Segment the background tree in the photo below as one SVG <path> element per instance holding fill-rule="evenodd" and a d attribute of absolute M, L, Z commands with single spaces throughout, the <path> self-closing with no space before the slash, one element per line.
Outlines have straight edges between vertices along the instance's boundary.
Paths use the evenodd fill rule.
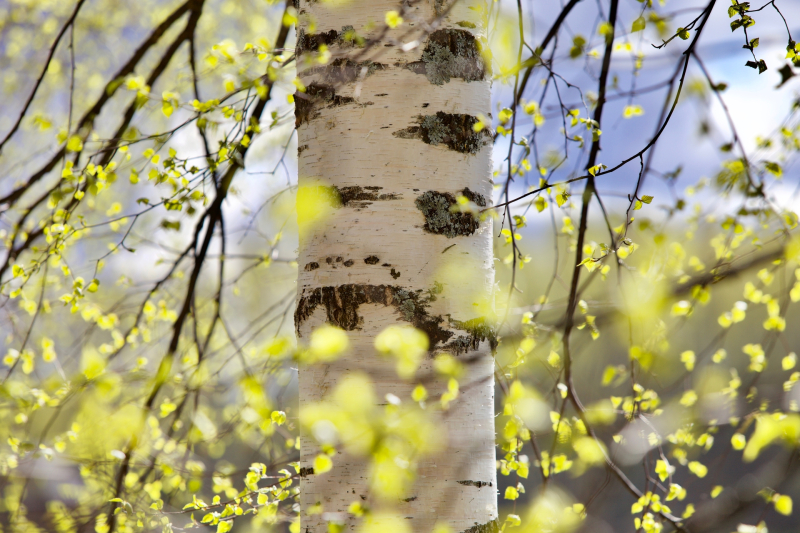
<path fill-rule="evenodd" d="M 798 144 L 794 87 L 798 7 L 778 0 L 759 5 L 709 2 L 491 2 L 442 1 L 281 3 L 215 0 L 120 2 L 18 0 L 0 6 L 4 103 L 1 115 L 0 264 L 4 340 L 0 419 L 0 521 L 6 531 L 300 530 L 300 501 L 306 526 L 334 531 L 493 530 L 492 494 L 472 472 L 434 507 L 413 499 L 445 458 L 483 475 L 486 464 L 449 457 L 445 443 L 481 436 L 470 423 L 454 421 L 480 395 L 490 397 L 485 365 L 491 347 L 497 390 L 499 529 L 527 531 L 793 531 L 798 483 L 797 303 L 800 293 L 794 160 Z M 312 497 L 319 484 L 355 476 L 351 468 L 364 468 L 369 494 L 321 491 L 336 504 Z M 348 285 L 389 288 L 355 306 L 336 299 Z M 497 282 L 492 299 L 484 300 L 490 281 L 484 237 L 494 227 Z M 328 387 L 313 385 L 299 413 L 297 367 L 303 377 L 331 373 Z M 368 221 L 381 237 L 353 239 L 335 234 Z M 488 160 L 493 145 L 495 198 L 479 181 Z M 452 225 L 475 232 L 450 238 L 434 230 Z M 486 499 L 478 505 L 458 503 L 470 490 Z M 478 46 L 464 48 L 460 31 L 479 37 Z M 420 520 L 419 512 L 449 508 L 454 512 Z M 443 175 L 440 182 L 414 175 L 417 168 Z M 483 81 L 492 76 L 492 106 Z M 293 311 L 301 336 L 294 342 Z"/>

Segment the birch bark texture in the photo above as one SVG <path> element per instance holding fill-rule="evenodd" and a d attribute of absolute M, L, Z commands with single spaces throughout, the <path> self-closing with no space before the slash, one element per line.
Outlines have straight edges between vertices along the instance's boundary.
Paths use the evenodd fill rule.
<path fill-rule="evenodd" d="M 302 0 L 298 3 L 298 74 L 307 91 L 295 95 L 299 153 L 298 221 L 301 228 L 297 306 L 295 324 L 299 341 L 307 341 L 313 330 L 326 322 L 344 328 L 352 345 L 346 356 L 332 363 L 299 370 L 300 408 L 322 399 L 346 376 L 360 371 L 373 381 L 380 402 L 388 393 L 409 402 L 415 382 L 399 379 L 394 362 L 376 355 L 374 338 L 389 325 L 411 324 L 428 334 L 431 352 L 416 375 L 434 399 L 447 387 L 434 385 L 433 356 L 447 351 L 466 365 L 467 373 L 459 379 L 460 397 L 437 415 L 443 451 L 420 462 L 412 494 L 402 501 L 380 502 L 371 493 L 366 459 L 336 452 L 333 470 L 319 476 L 311 473 L 318 448 L 310 435 L 301 435 L 301 486 L 302 532 L 328 532 L 327 521 L 335 516 L 350 532 L 357 520 L 346 512 L 354 500 L 371 509 L 393 508 L 415 532 L 429 532 L 440 522 L 455 533 L 496 531 L 497 510 L 494 417 L 494 336 L 489 324 L 494 283 L 491 218 L 479 223 L 469 214 L 450 211 L 460 196 L 479 208 L 490 205 L 492 195 L 491 132 L 474 128 L 478 115 L 490 116 L 490 75 L 481 55 L 480 38 L 486 34 L 483 0 L 458 0 L 452 7 L 443 0 L 420 0 L 402 5 L 396 0 L 356 0 L 333 2 Z M 330 191 L 331 213 L 315 224 L 303 220 L 303 205 L 311 191 Z M 383 22 L 389 10 L 400 10 L 406 23 L 389 31 Z M 318 54 L 323 45 L 333 56 L 326 65 L 305 60 Z M 351 38 L 381 39 L 366 48 Z M 306 511 L 319 503 L 324 513 L 309 515 Z M 402 44 L 418 40 L 418 46 L 410 49 Z"/>

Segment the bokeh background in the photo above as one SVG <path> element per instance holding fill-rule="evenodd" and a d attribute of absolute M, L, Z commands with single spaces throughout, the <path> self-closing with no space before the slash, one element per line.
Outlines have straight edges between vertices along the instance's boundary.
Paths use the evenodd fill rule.
<path fill-rule="evenodd" d="M 653 362 L 636 379 L 658 393 L 664 413 L 653 421 L 662 437 L 692 423 L 713 428 L 716 445 L 701 460 L 710 468 L 706 478 L 677 473 L 696 506 L 707 506 L 703 531 L 730 531 L 768 516 L 770 531 L 796 531 L 799 521 L 774 512 L 757 493 L 766 486 L 800 501 L 796 451 L 774 444 L 749 464 L 727 445 L 736 428 L 723 420 L 763 410 L 797 411 L 798 391 L 784 391 L 792 373 L 780 361 L 800 346 L 797 309 L 788 296 L 795 280 L 793 268 L 766 260 L 709 286 L 709 299 L 692 292 L 687 280 L 700 279 L 721 259 L 713 244 L 739 238 L 735 266 L 782 247 L 781 217 L 746 210 L 796 211 L 800 184 L 794 161 L 799 77 L 782 82 L 787 38 L 783 21 L 771 7 L 759 13 L 749 36 L 761 38 L 756 52 L 770 67 L 763 75 L 744 65 L 751 57 L 721 2 L 710 16 L 695 50 L 713 80 L 728 87 L 715 94 L 696 61 L 690 61 L 681 97 L 652 154 L 639 194 L 654 199 L 636 211 L 627 235 L 638 248 L 619 266 L 610 258 L 608 272 L 586 273 L 578 324 L 593 315 L 597 322 L 572 333 L 576 385 L 585 404 L 631 394 L 628 370 L 632 346 L 652 352 Z M 165 276 L 193 236 L 202 202 L 192 212 L 144 208 L 175 191 L 169 182 L 156 185 L 146 175 L 154 166 L 149 147 L 166 160 L 171 148 L 183 159 L 204 164 L 203 141 L 195 125 L 181 126 L 197 113 L 190 102 L 217 99 L 294 53 L 293 30 L 284 49 L 273 49 L 285 6 L 263 0 L 205 0 L 195 36 L 196 86 L 187 43 L 183 43 L 156 83 L 143 91 L 144 78 L 185 25 L 185 17 L 168 29 L 96 119 L 84 149 L 97 150 L 115 134 L 126 106 L 140 93 L 144 95 L 126 133 L 134 143 L 119 158 L 115 182 L 80 206 L 84 223 L 94 227 L 64 251 L 69 276 L 50 270 L 46 292 L 31 284 L 12 299 L 16 286 L 5 272 L 0 303 L 4 353 L 18 348 L 26 333 L 39 297 L 52 309 L 38 317 L 31 342 L 37 354 L 23 393 L 4 382 L 0 431 L 0 522 L 6 522 L 22 500 L 33 526 L 52 531 L 55 507 L 75 508 L 105 492 L 127 435 L 116 429 L 134 422 L 122 406 L 142 399 L 146 382 L 157 370 L 192 263 L 183 262 L 147 308 L 150 341 L 133 343 L 105 366 L 106 384 L 86 392 L 72 377 L 111 353 L 157 280 Z M 293 347 L 297 233 L 294 190 L 297 178 L 292 66 L 290 61 L 277 77 L 262 119 L 262 133 L 254 138 L 225 203 L 225 274 L 209 265 L 199 279 L 196 313 L 209 322 L 220 294 L 222 321 L 209 342 L 208 386 L 191 398 L 196 446 L 164 452 L 181 468 L 180 480 L 138 488 L 184 500 L 190 493 L 212 495 L 239 485 L 251 462 L 264 462 L 273 475 L 296 458 L 296 364 L 274 356 Z M 508 291 L 513 268 L 502 217 L 495 221 L 498 290 L 495 304 L 503 342 L 498 351 L 498 378 L 515 376 L 539 392 L 542 402 L 559 411 L 558 366 L 548 359 L 559 354 L 583 181 L 543 192 L 541 213 L 530 196 L 510 208 L 526 222 L 516 229 L 524 261 L 516 266 L 516 291 Z M 0 153 L 0 195 L 15 190 L 53 156 L 117 70 L 180 2 L 161 0 L 126 2 L 88 0 L 58 47 L 21 127 Z M 668 82 L 691 40 L 675 39 L 662 49 L 653 48 L 701 13 L 703 2 L 669 0 L 656 6 L 663 25 L 649 19 L 645 31 L 630 32 L 643 4 L 621 1 L 599 162 L 611 167 L 641 150 L 655 133 Z M 0 136 L 11 130 L 74 3 L 57 0 L 0 1 Z M 536 68 L 522 99 L 540 103 L 536 116 L 518 111 L 515 135 L 535 147 L 530 170 L 520 172 L 506 190 L 512 199 L 540 186 L 540 166 L 551 184 L 582 175 L 591 134 L 580 124 L 566 130 L 587 140 L 584 148 L 564 139 L 561 107 L 545 68 Z M 587 118 L 595 97 L 605 39 L 597 33 L 608 3 L 580 1 L 559 33 L 552 62 L 562 103 Z M 629 506 L 635 501 L 604 468 L 592 467 L 577 477 L 578 467 L 553 481 L 575 500 L 589 505 L 590 520 L 580 527 L 591 532 L 635 531 Z M 517 2 L 503 0 L 492 3 L 490 41 L 494 64 L 492 125 L 512 103 L 519 43 Z M 623 225 L 641 168 L 638 160 L 596 180 L 609 221 L 592 204 L 586 241 L 610 245 L 609 229 Z M 32 210 L 15 242 L 9 240 L 27 206 L 60 179 L 63 161 L 16 204 L 0 206 L 1 254 L 10 251 L 54 209 L 44 201 Z M 612 440 L 629 426 L 621 416 L 598 431 L 629 478 L 641 487 L 651 484 L 655 448 L 614 447 Z M 765 185 L 762 198 L 718 185 L 725 163 L 740 157 L 728 117 Z M 508 512 L 523 515 L 542 484 L 533 466 L 527 479 L 500 475 L 501 518 Z M 563 7 L 561 1 L 522 1 L 525 42 L 536 47 Z M 781 301 L 784 331 L 766 331 L 767 308 L 745 294 L 746 282 Z M 97 279 L 102 290 L 87 294 L 74 314 L 58 298 L 72 292 L 75 278 Z M 495 144 L 497 202 L 503 202 L 510 137 L 500 135 Z M 205 130 L 212 148 L 232 129 L 236 108 L 229 117 L 219 111 Z M 761 344 L 770 351 L 765 372 L 751 373 L 745 344 Z M 749 303 L 745 320 L 725 329 L 717 320 L 740 300 Z M 800 4 L 778 1 L 792 35 L 800 37 Z M 724 406 L 715 399 L 731 380 L 731 368 L 742 378 L 742 393 Z M 554 434 L 546 415 L 536 431 L 543 450 L 550 449 Z M 166 420 L 182 398 L 175 383 L 160 408 Z M 75 398 L 55 407 L 29 391 L 34 380 L 50 397 Z M 189 346 L 179 356 L 186 380 L 198 358 Z M 264 424 L 264 412 L 285 411 L 289 425 Z M 515 501 L 504 500 L 505 489 L 522 481 L 526 491 Z M 258 386 L 241 385 L 247 368 L 259 368 Z M 536 344 L 517 366 L 518 349 L 526 337 Z M 219 265 L 221 237 L 217 233 L 208 258 Z M 696 352 L 695 370 L 688 373 L 680 353 Z M 781 179 L 763 170 L 766 161 L 780 162 Z M 679 403 L 689 389 L 701 397 L 693 407 Z M 48 362 L 43 338 L 51 339 L 58 357 Z M 691 316 L 674 312 L 678 301 L 689 301 Z M 746 400 L 747 386 L 757 375 L 755 399 Z M 167 117 L 163 101 L 181 102 Z M 516 146 L 511 161 L 517 165 L 525 147 Z M 528 442 L 521 451 L 533 463 L 535 455 Z M 728 356 L 716 364 L 712 357 L 722 348 Z M 715 485 L 726 487 L 720 497 L 709 496 Z M 570 57 L 579 34 L 586 43 Z M 26 454 L 10 439 L 30 444 Z M 504 391 L 498 388 L 498 411 L 502 411 Z M 606 371 L 621 368 L 605 385 Z M 243 522 L 236 529 L 267 527 Z M 43 444 L 50 453 L 31 454 Z"/>

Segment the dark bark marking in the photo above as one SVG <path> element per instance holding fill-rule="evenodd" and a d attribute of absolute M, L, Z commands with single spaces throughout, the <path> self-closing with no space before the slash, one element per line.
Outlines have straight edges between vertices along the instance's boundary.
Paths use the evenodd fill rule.
<path fill-rule="evenodd" d="M 377 191 L 381 190 L 381 187 L 373 187 L 349 186 L 347 187 L 337 187 L 339 194 L 342 206 L 346 206 L 358 208 L 364 208 L 376 201 L 384 201 L 401 199 L 403 196 L 396 194 L 379 194 Z"/>
<path fill-rule="evenodd" d="M 329 46 L 336 45 L 343 47 L 354 46 L 359 42 L 352 26 L 344 26 L 341 31 L 331 30 L 320 33 L 307 33 L 301 29 L 298 34 L 296 48 L 296 54 L 299 55 L 305 52 L 319 50 L 321 45 Z"/>
<path fill-rule="evenodd" d="M 450 319 L 449 326 L 455 329 L 467 332 L 467 335 L 459 335 L 442 346 L 440 350 L 449 352 L 456 356 L 480 349 L 481 342 L 488 341 L 491 350 L 494 354 L 498 345 L 498 337 L 494 328 L 488 323 L 484 317 L 480 317 L 471 320 L 461 321 Z"/>
<path fill-rule="evenodd" d="M 378 71 L 387 69 L 388 65 L 371 61 L 370 60 L 357 62 L 347 58 L 337 58 L 327 65 L 313 68 L 306 71 L 303 76 L 319 74 L 323 83 L 334 85 L 345 85 L 356 81 L 361 78 L 363 69 L 367 69 L 363 77 L 367 77 Z"/>
<path fill-rule="evenodd" d="M 450 28 L 438 30 L 431 33 L 419 61 L 408 63 L 405 67 L 416 73 L 425 75 L 432 84 L 440 85 L 450 82 L 451 78 L 460 78 L 468 82 L 483 80 L 487 73 L 488 68 L 483 58 L 480 44 L 473 34 L 467 30 Z"/>
<path fill-rule="evenodd" d="M 301 477 L 305 477 L 309 475 L 313 475 L 314 473 L 314 468 L 312 467 L 301 467 L 299 472 L 299 476 Z"/>
<path fill-rule="evenodd" d="M 417 500 L 418 497 L 416 496 L 414 496 L 409 498 L 403 499 L 400 501 L 407 502 L 412 502 L 416 500 Z"/>
<path fill-rule="evenodd" d="M 427 191 L 415 200 L 416 207 L 424 214 L 425 222 L 423 229 L 427 232 L 446 236 L 450 238 L 473 235 L 481 223 L 470 213 L 452 212 L 451 208 L 457 204 L 456 196 L 450 193 L 443 193 L 435 191 Z M 465 188 L 460 193 L 479 206 L 484 207 L 488 204 L 483 196 Z"/>
<path fill-rule="evenodd" d="M 377 264 L 380 260 L 377 256 L 372 255 L 364 259 L 365 264 L 373 265 Z"/>
<path fill-rule="evenodd" d="M 448 1 L 446 0 L 434 0 L 434 7 L 436 15 L 440 15 L 443 14 L 448 6 Z"/>
<path fill-rule="evenodd" d="M 461 533 L 499 533 L 499 527 L 496 520 L 495 520 L 479 525 L 477 524 Z"/>
<path fill-rule="evenodd" d="M 467 486 L 474 486 L 478 488 L 479 488 L 486 486 L 492 487 L 492 483 L 490 482 L 479 481 L 467 480 L 463 480 L 461 481 L 457 481 L 459 484 Z"/>
<path fill-rule="evenodd" d="M 431 351 L 439 344 L 446 343 L 454 334 L 441 326 L 444 320 L 441 316 L 431 316 L 428 312 L 429 303 L 435 299 L 436 288 L 429 290 L 426 296 L 422 290 L 414 292 L 395 286 L 381 285 L 344 284 L 346 285 L 322 287 L 303 291 L 299 299 L 295 313 L 295 324 L 297 328 L 310 317 L 317 307 L 321 306 L 326 310 L 327 322 L 349 331 L 359 329 L 363 323 L 363 318 L 358 313 L 358 308 L 364 304 L 373 303 L 396 307 L 404 320 L 426 333 L 428 337 Z"/>
<path fill-rule="evenodd" d="M 492 139 L 492 134 L 487 127 L 477 133 L 473 128 L 478 121 L 473 115 L 444 113 L 440 111 L 433 115 L 418 116 L 416 122 L 420 125 L 410 127 L 394 132 L 394 136 L 405 139 L 419 139 L 427 144 L 435 146 L 443 143 L 448 149 L 463 153 L 476 153 Z"/>
<path fill-rule="evenodd" d="M 319 109 L 324 107 L 331 108 L 353 103 L 356 101 L 351 97 L 345 97 L 338 95 L 333 87 L 327 85 L 317 84 L 311 84 L 306 87 L 305 93 L 299 92 L 295 92 L 295 105 L 296 127 L 309 122 L 320 115 Z"/>
<path fill-rule="evenodd" d="M 393 279 L 398 279 L 401 275 L 401 273 L 392 268 L 390 272 L 390 276 L 391 275 Z"/>
<path fill-rule="evenodd" d="M 325 263 L 334 269 L 335 269 L 341 264 L 346 267 L 350 267 L 354 265 L 354 261 L 351 259 L 346 260 L 346 262 L 342 256 L 331 256 L 325 258 Z M 321 265 L 317 262 L 311 262 L 306 264 L 304 268 L 305 271 L 312 271 L 318 269 Z"/>
<path fill-rule="evenodd" d="M 337 42 L 340 37 L 340 33 L 335 30 L 330 30 L 326 32 L 318 33 L 307 33 L 301 29 L 297 38 L 296 51 L 298 55 L 305 52 L 312 51 L 317 51 L 321 45 L 329 46 Z"/>

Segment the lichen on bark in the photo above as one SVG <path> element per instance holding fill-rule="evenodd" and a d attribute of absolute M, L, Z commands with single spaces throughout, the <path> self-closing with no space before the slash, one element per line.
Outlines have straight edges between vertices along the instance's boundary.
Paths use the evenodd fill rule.
<path fill-rule="evenodd" d="M 441 85 L 450 82 L 452 78 L 460 78 L 468 82 L 483 80 L 487 72 L 487 66 L 483 58 L 481 47 L 478 41 L 472 33 L 463 29 L 448 28 L 435 31 L 431 33 L 421 56 L 420 60 L 407 64 L 407 68 L 419 74 L 424 74 L 432 84 Z"/>
<path fill-rule="evenodd" d="M 444 235 L 449 238 L 472 235 L 478 228 L 480 223 L 471 213 L 453 212 L 452 207 L 457 204 L 456 196 L 450 193 L 434 191 L 426 191 L 415 200 L 416 207 L 423 213 L 425 220 L 424 231 L 435 234 Z M 466 188 L 459 193 L 479 206 L 486 207 L 486 201 L 483 196 Z"/>
<path fill-rule="evenodd" d="M 490 142 L 492 135 L 488 129 L 484 128 L 476 132 L 474 126 L 479 120 L 471 115 L 446 113 L 440 111 L 433 115 L 423 115 L 417 116 L 417 125 L 393 132 L 394 136 L 405 139 L 418 139 L 432 146 L 444 145 L 449 149 L 457 152 L 474 154 Z"/>

